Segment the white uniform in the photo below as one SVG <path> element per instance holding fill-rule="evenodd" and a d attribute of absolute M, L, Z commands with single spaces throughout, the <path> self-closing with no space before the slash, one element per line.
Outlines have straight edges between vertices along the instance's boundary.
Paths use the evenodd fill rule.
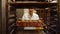
<path fill-rule="evenodd" d="M 30 17 L 28 13 L 27 13 L 23 15 L 22 19 L 27 20 L 39 20 L 39 16 L 36 14 L 34 12 L 32 17 Z"/>

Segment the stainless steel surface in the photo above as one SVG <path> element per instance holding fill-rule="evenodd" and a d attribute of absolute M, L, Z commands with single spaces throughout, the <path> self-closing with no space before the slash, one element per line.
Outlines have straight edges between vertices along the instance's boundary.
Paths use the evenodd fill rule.
<path fill-rule="evenodd" d="M 6 0 L 1 0 L 2 4 L 2 34 L 6 34 Z"/>
<path fill-rule="evenodd" d="M 33 30 L 28 30 L 30 31 L 27 30 L 25 31 L 16 31 L 16 34 L 47 34 L 45 33 L 43 32 L 45 31 L 35 30 L 37 31 Z"/>

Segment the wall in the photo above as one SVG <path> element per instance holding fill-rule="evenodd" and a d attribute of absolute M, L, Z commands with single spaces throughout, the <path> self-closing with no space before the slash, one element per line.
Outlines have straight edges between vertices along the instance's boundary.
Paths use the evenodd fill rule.
<path fill-rule="evenodd" d="M 16 12 L 17 18 L 22 18 L 22 17 L 24 13 L 23 9 L 16 9 Z"/>

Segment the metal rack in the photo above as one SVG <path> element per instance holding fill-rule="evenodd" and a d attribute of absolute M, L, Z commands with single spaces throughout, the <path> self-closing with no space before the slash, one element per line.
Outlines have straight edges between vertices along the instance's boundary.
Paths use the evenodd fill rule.
<path fill-rule="evenodd" d="M 20 2 L 20 1 L 16 1 L 16 0 L 14 0 L 12 1 L 10 0 L 7 2 L 7 8 L 6 9 L 7 9 L 7 13 L 8 15 L 7 15 L 7 28 L 8 30 L 7 31 L 9 32 L 7 34 L 10 34 L 11 31 L 13 32 L 11 34 L 14 32 L 12 30 L 14 30 L 15 28 L 14 26 L 15 26 L 15 23 L 16 23 L 16 10 L 17 8 L 31 8 L 31 7 L 34 7 L 34 8 L 43 8 L 44 9 L 43 12 L 44 12 L 44 16 L 43 16 L 43 19 L 45 17 L 45 21 L 44 21 L 45 22 L 45 21 L 51 22 L 49 24 L 47 29 L 48 29 L 48 33 L 53 34 L 53 33 L 56 33 L 57 34 L 56 29 L 53 29 L 54 27 L 56 27 L 56 24 L 55 23 L 53 23 L 54 25 L 51 25 L 52 24 L 52 22 L 53 21 L 52 18 L 56 19 L 54 17 L 57 16 L 57 20 L 58 20 L 58 14 L 57 13 L 58 13 L 58 9 L 55 16 L 52 13 L 55 13 L 51 11 L 53 8 L 51 7 L 56 6 L 56 9 L 58 5 L 57 5 L 58 3 L 49 3 L 49 2 L 45 2 L 45 1 L 44 2 L 36 2 L 36 1 L 34 2 L 33 0 L 31 3 L 29 0 L 28 2 Z M 48 11 L 46 12 L 46 9 L 45 8 L 49 8 Z M 50 31 L 51 30 L 53 31 L 53 33 Z M 40 12 L 40 14 L 43 14 L 41 13 L 42 11 Z M 57 21 L 56 23 L 59 22 Z M 56 10 L 54 9 L 54 11 Z M 48 11 L 50 11 L 48 12 Z M 38 13 L 39 14 L 39 12 Z M 50 14 L 48 15 L 48 14 Z M 10 20 L 10 19 L 12 19 Z M 53 26 L 53 28 L 52 27 Z M 33 3 L 32 2 L 33 2 Z M 38 10 L 37 10 L 38 11 Z M 45 10 L 45 11 L 44 10 Z M 45 12 L 46 12 L 46 13 Z M 53 16 L 52 15 L 53 15 Z M 54 16 L 54 17 L 53 17 Z M 42 18 L 42 17 L 41 18 Z"/>

